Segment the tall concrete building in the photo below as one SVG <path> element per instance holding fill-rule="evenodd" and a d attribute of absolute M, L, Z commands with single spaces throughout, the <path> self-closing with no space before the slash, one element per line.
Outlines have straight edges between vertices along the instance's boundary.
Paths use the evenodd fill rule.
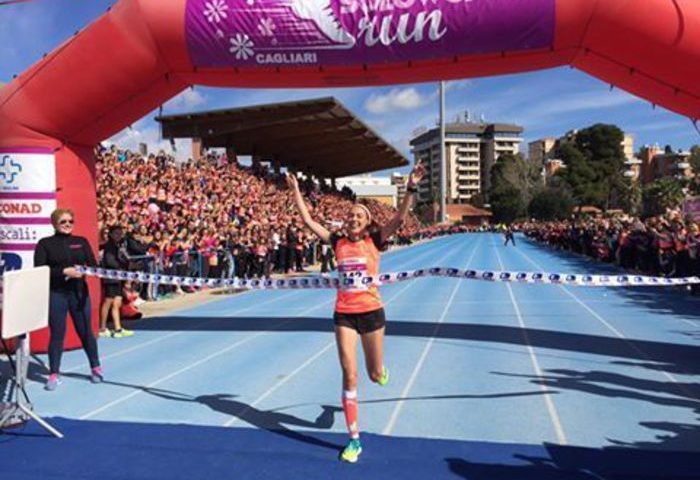
<path fill-rule="evenodd" d="M 553 137 L 547 137 L 528 143 L 528 158 L 530 162 L 541 168 L 544 166 L 546 161 L 554 158 L 555 150 L 557 143 L 557 139 Z"/>
<path fill-rule="evenodd" d="M 447 204 L 468 204 L 475 195 L 487 192 L 490 185 L 490 170 L 500 155 L 506 153 L 518 154 L 520 150 L 523 128 L 517 125 L 459 122 L 446 124 L 445 131 L 445 142 L 447 174 Z M 410 143 L 416 161 L 421 161 L 426 168 L 426 174 L 419 185 L 418 204 L 429 202 L 439 198 L 441 169 L 440 152 L 440 128 L 434 128 L 414 136 Z"/>

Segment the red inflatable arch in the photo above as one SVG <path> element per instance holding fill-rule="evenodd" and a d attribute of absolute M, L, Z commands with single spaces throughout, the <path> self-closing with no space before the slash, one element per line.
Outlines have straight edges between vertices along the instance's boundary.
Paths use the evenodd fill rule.
<path fill-rule="evenodd" d="M 700 3 L 695 0 L 380 0 L 121 0 L 109 11 L 0 90 L 0 151 L 30 163 L 36 148 L 55 153 L 57 205 L 76 209 L 77 232 L 96 242 L 96 210 L 92 147 L 137 120 L 192 84 L 262 88 L 289 87 L 326 87 L 391 84 L 495 75 L 570 65 L 663 107 L 694 119 L 700 117 Z M 45 348 L 46 336 L 35 336 L 35 347 Z M 68 346 L 76 346 L 76 336 L 68 336 Z M 26 200 L 21 194 L 3 197 Z"/>

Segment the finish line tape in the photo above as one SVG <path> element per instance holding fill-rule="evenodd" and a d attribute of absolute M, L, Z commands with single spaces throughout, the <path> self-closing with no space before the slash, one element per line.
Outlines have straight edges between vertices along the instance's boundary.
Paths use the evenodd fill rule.
<path fill-rule="evenodd" d="M 77 270 L 85 275 L 111 280 L 126 281 L 133 281 L 163 285 L 242 289 L 352 289 L 386 285 L 425 277 L 445 277 L 470 280 L 531 284 L 541 284 L 600 287 L 672 286 L 700 284 L 700 277 L 671 278 L 624 274 L 618 275 L 599 275 L 485 270 L 466 270 L 438 267 L 380 274 L 376 277 L 356 275 L 339 278 L 318 276 L 276 279 L 245 279 L 241 278 L 217 279 L 178 276 L 141 272 L 132 272 L 91 267 L 75 266 Z"/>

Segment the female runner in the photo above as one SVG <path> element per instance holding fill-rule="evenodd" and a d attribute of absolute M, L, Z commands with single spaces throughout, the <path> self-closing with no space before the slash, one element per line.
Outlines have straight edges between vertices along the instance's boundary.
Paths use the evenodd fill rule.
<path fill-rule="evenodd" d="M 358 421 L 357 374 L 357 341 L 359 336 L 364 352 L 366 369 L 371 380 L 381 386 L 386 385 L 389 379 L 389 372 L 383 362 L 383 345 L 385 330 L 385 314 L 377 286 L 352 285 L 339 287 L 334 313 L 335 335 L 343 377 L 342 403 L 350 440 L 339 456 L 341 460 L 353 463 L 357 461 L 362 450 Z M 400 226 L 408 214 L 412 197 L 417 191 L 417 185 L 424 173 L 422 165 L 416 164 L 408 179 L 406 194 L 395 216 L 383 226 L 374 223 L 368 207 L 356 203 L 349 211 L 345 223 L 345 235 L 332 234 L 323 226 L 311 218 L 294 175 L 287 175 L 287 183 L 293 194 L 296 205 L 306 226 L 323 241 L 329 243 L 334 250 L 340 279 L 367 276 L 378 277 L 380 253 L 387 241 Z"/>

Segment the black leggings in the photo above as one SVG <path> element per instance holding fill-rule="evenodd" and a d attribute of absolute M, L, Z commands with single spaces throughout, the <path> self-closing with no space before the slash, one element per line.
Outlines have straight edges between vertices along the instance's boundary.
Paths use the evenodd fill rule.
<path fill-rule="evenodd" d="M 80 293 L 72 291 L 51 290 L 50 295 L 49 325 L 50 329 L 49 356 L 50 373 L 59 373 L 64 344 L 67 322 L 67 313 L 70 312 L 74 326 L 89 360 L 91 369 L 100 365 L 96 340 L 91 330 L 91 305 L 88 293 Z"/>

